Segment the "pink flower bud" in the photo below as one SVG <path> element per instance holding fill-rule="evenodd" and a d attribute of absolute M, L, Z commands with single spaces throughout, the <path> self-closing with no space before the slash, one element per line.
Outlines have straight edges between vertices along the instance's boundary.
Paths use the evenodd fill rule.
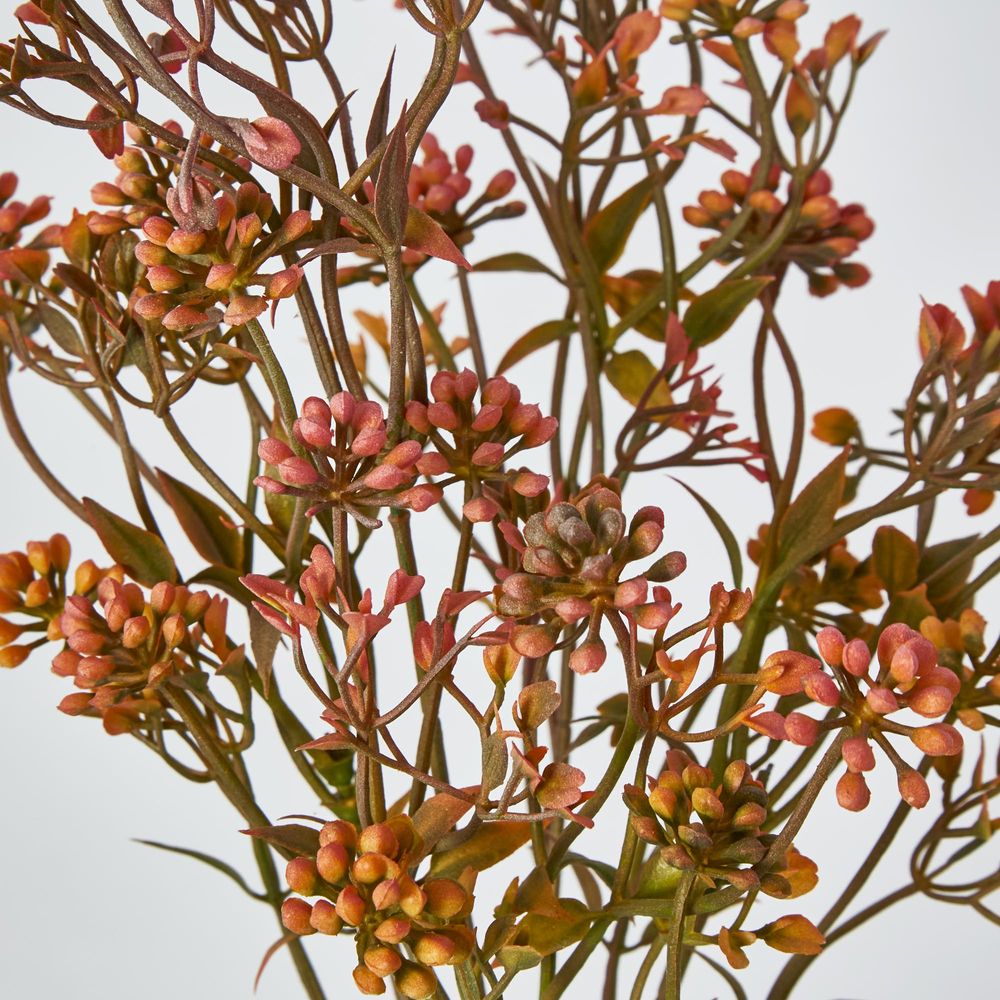
<path fill-rule="evenodd" d="M 163 326 L 170 330 L 177 331 L 187 330 L 208 322 L 209 318 L 207 314 L 190 305 L 179 305 L 163 315 L 161 321 Z M 144 303 L 145 299 L 139 301 Z"/>
<path fill-rule="evenodd" d="M 501 199 L 507 196 L 514 187 L 516 179 L 513 171 L 506 169 L 500 171 L 492 178 L 488 184 L 485 192 L 487 199 L 493 201 Z"/>
<path fill-rule="evenodd" d="M 122 631 L 122 643 L 125 648 L 133 649 L 138 647 L 145 642 L 151 630 L 150 622 L 145 616 L 136 616 L 128 619 L 124 624 Z"/>
<path fill-rule="evenodd" d="M 274 300 L 288 298 L 294 295 L 301 284 L 304 273 L 302 268 L 297 265 L 293 265 L 275 274 L 269 279 L 267 287 L 267 298 Z"/>
<path fill-rule="evenodd" d="M 917 771 L 913 769 L 900 769 L 897 781 L 901 798 L 911 806 L 919 809 L 927 805 L 930 795 L 929 787 L 924 777 Z"/>
<path fill-rule="evenodd" d="M 477 523 L 490 521 L 500 513 L 500 507 L 492 500 L 482 495 L 469 500 L 463 507 L 463 514 L 470 522 Z"/>
<path fill-rule="evenodd" d="M 511 433 L 514 437 L 525 434 L 534 428 L 542 418 L 540 408 L 535 404 L 518 403 L 514 408 L 508 421 Z"/>
<path fill-rule="evenodd" d="M 154 320 L 162 318 L 170 309 L 170 298 L 164 295 L 150 294 L 137 299 L 133 308 L 136 315 L 145 320 Z"/>
<path fill-rule="evenodd" d="M 420 484 L 397 495 L 397 500 L 401 506 L 417 512 L 423 512 L 441 500 L 443 494 L 442 488 L 429 484 Z"/>
<path fill-rule="evenodd" d="M 864 810 L 870 802 L 870 791 L 863 776 L 859 773 L 848 771 L 842 775 L 837 784 L 836 789 L 837 799 L 840 806 L 847 810 L 857 812 Z"/>
<path fill-rule="evenodd" d="M 528 448 L 538 447 L 548 442 L 555 434 L 559 424 L 555 417 L 549 416 L 543 418 L 532 428 L 525 433 L 522 439 L 522 444 Z"/>
<path fill-rule="evenodd" d="M 547 476 L 526 471 L 521 471 L 516 475 L 511 484 L 511 488 L 519 495 L 530 498 L 538 496 L 546 490 L 549 484 L 549 480 Z"/>
<path fill-rule="evenodd" d="M 838 667 L 842 665 L 846 641 L 842 632 L 830 625 L 820 630 L 816 637 L 817 644 L 820 654 L 824 661 L 832 667 Z"/>
<path fill-rule="evenodd" d="M 286 483 L 296 486 L 307 486 L 315 484 L 319 479 L 319 474 L 311 463 L 302 457 L 293 455 L 282 460 L 278 467 L 280 476 Z"/>
<path fill-rule="evenodd" d="M 839 704 L 840 698 L 840 692 L 832 678 L 821 670 L 816 670 L 806 675 L 803 680 L 803 690 L 810 699 L 819 704 L 829 707 Z"/>
<path fill-rule="evenodd" d="M 276 466 L 287 459 L 293 456 L 292 449 L 284 442 L 276 438 L 265 438 L 258 443 L 258 455 L 263 462 Z"/>
<path fill-rule="evenodd" d="M 850 771 L 857 772 L 869 771 L 875 768 L 875 759 L 871 746 L 865 737 L 858 736 L 847 739 L 842 746 L 841 754 Z"/>
<path fill-rule="evenodd" d="M 449 462 L 444 456 L 437 452 L 428 452 L 421 455 L 417 460 L 415 464 L 418 471 L 423 475 L 428 476 L 441 475 L 445 473 L 449 470 Z"/>
<path fill-rule="evenodd" d="M 224 322 L 231 326 L 241 326 L 253 320 L 267 309 L 267 303 L 263 297 L 251 295 L 239 295 L 232 299 L 226 309 L 223 318 Z"/>
<path fill-rule="evenodd" d="M 485 404 L 476 415 L 471 425 L 471 429 L 479 433 L 487 433 L 493 430 L 499 423 L 503 416 L 503 411 L 502 407 L 494 404 Z"/>
<path fill-rule="evenodd" d="M 589 616 L 593 610 L 593 606 L 591 602 L 581 597 L 568 597 L 558 602 L 555 606 L 556 613 L 567 623 L 573 623 Z M 507 591 L 507 583 L 515 577 L 511 576 L 504 581 L 504 590 Z M 525 596 L 529 598 L 533 595 L 529 591 Z M 518 596 L 512 592 L 512 596 Z"/>
<path fill-rule="evenodd" d="M 484 385 L 481 396 L 483 405 L 497 406 L 503 408 L 512 397 L 513 388 L 508 380 L 502 376 L 497 376 L 489 379 Z"/>
<path fill-rule="evenodd" d="M 475 373 L 471 369 L 465 368 L 456 375 L 455 380 L 455 391 L 458 398 L 466 403 L 472 400 L 479 386 L 479 380 Z"/>
<path fill-rule="evenodd" d="M 158 246 L 164 247 L 176 229 L 167 219 L 157 216 L 151 216 L 142 223 L 142 230 L 147 239 Z"/>
<path fill-rule="evenodd" d="M 405 406 L 404 415 L 406 422 L 415 430 L 419 433 L 425 434 L 430 432 L 432 426 L 428 418 L 426 405 L 417 401 L 410 400 Z"/>
<path fill-rule="evenodd" d="M 459 426 L 459 418 L 452 406 L 446 402 L 435 402 L 428 406 L 426 412 L 427 418 L 432 426 L 449 431 L 455 431 Z"/>
<path fill-rule="evenodd" d="M 842 661 L 844 668 L 852 675 L 858 677 L 867 676 L 871 660 L 871 654 L 866 644 L 861 639 L 854 639 L 847 643 L 843 650 Z"/>
<path fill-rule="evenodd" d="M 112 660 L 106 657 L 96 656 L 85 656 L 78 664 L 75 678 L 75 682 L 78 687 L 92 687 L 99 684 L 114 672 L 114 664 Z"/>
<path fill-rule="evenodd" d="M 872 710 L 881 715 L 885 715 L 898 710 L 899 706 L 896 696 L 892 691 L 884 687 L 873 687 L 867 692 L 866 701 Z"/>
<path fill-rule="evenodd" d="M 785 718 L 785 727 L 787 738 L 790 742 L 800 746 L 812 746 L 818 738 L 820 733 L 819 724 L 816 720 L 802 713 L 792 712 Z"/>
<path fill-rule="evenodd" d="M 599 640 L 584 642 L 570 654 L 569 663 L 571 669 L 578 674 L 587 674 L 597 672 L 605 662 L 607 654 L 605 644 Z"/>
<path fill-rule="evenodd" d="M 503 461 L 504 453 L 504 444 L 497 442 L 483 442 L 473 453 L 471 460 L 474 465 L 485 467 L 497 465 Z"/>
<path fill-rule="evenodd" d="M 440 370 L 432 378 L 430 384 L 430 391 L 433 398 L 436 402 L 452 402 L 456 396 L 456 373 L 448 370 Z"/>
<path fill-rule="evenodd" d="M 303 936 L 314 933 L 315 929 L 311 925 L 310 919 L 312 912 L 312 906 L 306 901 L 297 897 L 290 897 L 281 904 L 281 917 L 282 923 L 290 932 Z"/>
<path fill-rule="evenodd" d="M 330 399 L 330 410 L 332 419 L 341 427 L 350 426 L 356 407 L 356 401 L 352 394 L 346 391 L 342 391 Z"/>
<path fill-rule="evenodd" d="M 233 263 L 218 263 L 211 266 L 204 280 L 205 287 L 212 290 L 223 291 L 230 287 L 238 274 L 238 268 Z"/>
<path fill-rule="evenodd" d="M 877 645 L 877 654 L 880 665 L 884 668 L 888 667 L 897 649 L 912 638 L 916 637 L 917 633 L 910 627 L 902 623 L 896 623 L 886 627 L 880 635 Z"/>
<path fill-rule="evenodd" d="M 616 588 L 614 599 L 615 607 L 622 609 L 629 608 L 642 603 L 646 600 L 648 589 L 647 581 L 642 577 L 638 577 L 621 583 Z"/>
<path fill-rule="evenodd" d="M 299 418 L 293 424 L 293 435 L 303 444 L 311 448 L 322 449 L 329 447 L 332 441 L 332 434 L 328 424 L 321 424 L 307 418 Z"/>
<path fill-rule="evenodd" d="M 384 428 L 367 427 L 361 430 L 353 440 L 351 446 L 351 452 L 355 455 L 361 457 L 370 457 L 378 454 L 384 446 L 387 434 Z"/>
<path fill-rule="evenodd" d="M 890 668 L 890 675 L 898 684 L 907 685 L 915 679 L 919 665 L 919 661 L 916 652 L 906 643 L 896 649 L 891 659 Z"/>
<path fill-rule="evenodd" d="M 382 462 L 402 469 L 412 468 L 421 454 L 422 447 L 418 441 L 408 440 L 402 442 L 389 451 Z"/>

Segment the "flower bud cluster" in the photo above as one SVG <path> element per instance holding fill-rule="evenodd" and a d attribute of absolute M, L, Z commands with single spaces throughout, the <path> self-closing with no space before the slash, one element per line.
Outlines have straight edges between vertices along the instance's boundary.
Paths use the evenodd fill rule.
<path fill-rule="evenodd" d="M 353 974 L 356 986 L 363 995 L 380 995 L 386 992 L 386 980 L 391 978 L 399 995 L 417 1000 L 434 995 L 438 986 L 434 968 L 464 962 L 476 944 L 466 921 L 472 907 L 472 895 L 455 880 L 430 876 L 418 881 L 410 875 L 411 855 L 417 845 L 412 825 L 404 816 L 360 829 L 343 819 L 326 823 L 319 831 L 319 848 L 314 857 L 296 857 L 287 864 L 286 880 L 293 893 L 282 905 L 282 919 L 286 928 L 296 935 L 353 933 L 359 963 Z"/>
<path fill-rule="evenodd" d="M 177 676 L 189 674 L 208 662 L 220 670 L 242 657 L 242 647 L 233 648 L 226 635 L 227 600 L 164 581 L 153 586 L 148 594 L 137 584 L 107 576 L 97 585 L 96 602 L 78 594 L 68 597 L 57 622 L 67 646 L 51 661 L 54 674 L 73 678 L 80 692 L 66 696 L 58 707 L 67 714 L 101 716 L 106 731 L 113 735 L 130 732 L 163 708 L 160 688 Z"/>
<path fill-rule="evenodd" d="M 796 265 L 806 273 L 810 292 L 817 296 L 828 296 L 840 286 L 859 287 L 869 280 L 870 272 L 864 265 L 847 260 L 874 231 L 874 225 L 860 204 L 841 205 L 831 196 L 832 182 L 826 171 L 819 170 L 806 181 L 803 205 L 798 209 L 796 224 L 776 256 L 780 262 Z M 699 195 L 698 204 L 683 208 L 683 217 L 691 225 L 724 233 L 739 213 L 748 208 L 754 210 L 749 223 L 742 228 L 738 237 L 718 258 L 723 262 L 731 262 L 746 256 L 768 239 L 781 221 L 787 205 L 777 194 L 782 175 L 779 167 L 772 167 L 764 187 L 751 191 L 751 178 L 756 166 L 749 175 L 733 169 L 722 174 L 722 190 L 706 190 Z M 713 239 L 702 242 L 702 248 L 709 247 Z"/>
<path fill-rule="evenodd" d="M 984 636 L 986 623 L 982 616 L 970 607 L 961 612 L 958 619 L 940 619 L 930 615 L 920 623 L 920 633 L 935 645 L 941 666 L 954 672 L 961 684 L 953 702 L 956 718 L 971 731 L 980 732 L 997 716 L 986 711 L 1000 706 L 1000 660 L 994 657 L 991 662 L 987 654 Z"/>
<path fill-rule="evenodd" d="M 491 378 L 481 388 L 474 372 L 466 369 L 460 372 L 438 371 L 430 382 L 432 402 L 428 404 L 410 400 L 405 409 L 405 420 L 416 433 L 427 435 L 437 450 L 421 455 L 415 465 L 424 476 L 447 475 L 468 483 L 472 495 L 463 506 L 463 515 L 473 523 L 493 520 L 511 500 L 510 494 L 527 498 L 539 497 L 548 487 L 548 477 L 524 469 L 506 470 L 502 467 L 519 453 L 546 444 L 556 432 L 558 422 L 552 417 L 543 417 L 538 405 L 521 402 L 520 389 L 501 376 Z M 478 390 L 479 406 L 474 402 Z"/>
<path fill-rule="evenodd" d="M 309 232 L 313 223 L 306 210 L 293 211 L 273 232 L 266 232 L 264 228 L 274 215 L 270 196 L 250 180 L 240 185 L 234 197 L 224 191 L 212 203 L 215 226 L 197 231 L 185 229 L 159 214 L 147 218 L 141 226 L 145 239 L 135 247 L 135 256 L 146 268 L 144 283 L 151 291 L 134 299 L 134 311 L 141 319 L 160 323 L 170 331 L 186 331 L 219 325 L 241 326 L 263 313 L 269 304 L 294 295 L 302 280 L 303 270 L 296 265 L 265 273 L 266 261 Z"/>
<path fill-rule="evenodd" d="M 47 541 L 28 542 L 25 552 L 13 551 L 0 555 L 0 615 L 15 615 L 29 620 L 18 622 L 0 616 L 0 667 L 13 668 L 24 662 L 34 648 L 62 637 L 57 621 L 69 588 L 68 570 L 70 558 L 70 544 L 65 535 L 55 534 Z M 123 575 L 119 567 L 101 570 L 90 560 L 78 566 L 72 581 L 73 592 L 78 595 L 92 593 L 102 579 L 109 574 Z"/>
<path fill-rule="evenodd" d="M 17 245 L 23 240 L 23 228 L 43 219 L 49 214 L 51 199 L 47 196 L 36 197 L 29 203 L 12 199 L 18 187 L 18 176 L 11 172 L 2 172 L 0 176 L 0 251 Z"/>
<path fill-rule="evenodd" d="M 835 714 L 825 723 L 797 710 L 783 718 L 773 711 L 754 716 L 748 723 L 754 729 L 805 747 L 814 744 L 826 729 L 848 727 L 852 733 L 842 744 L 842 757 L 847 769 L 838 782 L 837 795 L 840 805 L 855 812 L 866 808 L 871 798 L 864 776 L 876 763 L 871 744 L 875 742 L 895 766 L 901 798 L 919 809 L 930 799 L 926 780 L 900 757 L 887 738 L 888 733 L 908 736 L 916 747 L 930 757 L 957 755 L 963 748 L 962 737 L 954 727 L 941 721 L 919 726 L 908 726 L 887 717 L 904 708 L 926 719 L 938 719 L 949 712 L 962 684 L 953 670 L 939 664 L 934 644 L 904 623 L 896 623 L 885 628 L 878 637 L 874 662 L 866 642 L 859 639 L 847 640 L 837 628 L 826 627 L 816 635 L 820 655 L 833 673 L 832 678 L 815 657 L 792 651 L 777 652 L 767 658 L 759 671 L 760 682 L 768 691 L 784 696 L 802 694 Z"/>
<path fill-rule="evenodd" d="M 255 478 L 256 485 L 269 493 L 305 497 L 312 502 L 308 515 L 330 507 L 344 509 L 362 523 L 376 527 L 378 522 L 362 513 L 359 508 L 400 507 L 417 511 L 425 510 L 441 498 L 441 488 L 428 484 L 413 485 L 423 456 L 421 443 L 408 439 L 385 451 L 387 432 L 384 410 L 378 402 L 357 399 L 345 390 L 331 398 L 329 403 L 317 397 L 309 397 L 303 403 L 292 430 L 297 450 L 278 437 L 270 437 L 259 442 L 258 451 L 259 458 L 275 471 Z"/>
<path fill-rule="evenodd" d="M 775 836 L 761 832 L 768 815 L 768 796 L 763 784 L 752 777 L 748 764 L 740 759 L 727 765 L 720 780 L 710 768 L 697 764 L 684 751 L 670 750 L 667 755 L 667 769 L 656 779 L 650 778 L 646 793 L 635 786 L 627 786 L 624 797 L 631 813 L 631 825 L 639 838 L 660 848 L 659 858 L 665 868 L 696 873 L 709 888 L 721 881 L 745 890 L 759 889 L 777 898 L 791 898 L 809 891 L 816 883 L 816 866 L 797 852 L 789 852 L 783 872 L 759 874 L 750 867 L 763 860 Z"/>
<path fill-rule="evenodd" d="M 530 516 L 521 535 L 509 522 L 500 526 L 509 544 L 520 553 L 523 570 L 504 577 L 497 599 L 497 613 L 512 620 L 541 615 L 541 624 L 516 625 L 511 632 L 510 644 L 522 655 L 536 657 L 551 650 L 564 627 L 589 619 L 587 638 L 571 655 L 570 664 L 576 672 L 589 673 L 600 669 L 606 657 L 606 648 L 599 634 L 602 617 L 612 614 L 624 615 L 643 629 L 657 630 L 665 625 L 677 610 L 665 588 L 648 584 L 670 581 L 681 573 L 687 564 L 682 552 L 670 552 L 658 560 L 641 575 L 622 581 L 625 565 L 652 555 L 662 544 L 664 516 L 660 507 L 643 507 L 628 522 L 621 508 L 620 489 L 615 480 L 597 479 L 569 501 L 553 503 L 546 511 Z"/>

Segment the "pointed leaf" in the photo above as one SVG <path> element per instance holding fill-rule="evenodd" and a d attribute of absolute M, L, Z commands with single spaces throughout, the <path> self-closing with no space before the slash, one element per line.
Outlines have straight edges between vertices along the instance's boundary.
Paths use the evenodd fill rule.
<path fill-rule="evenodd" d="M 366 154 L 370 156 L 387 135 L 389 115 L 389 101 L 391 90 L 391 79 L 396 51 L 394 47 L 386 72 L 374 105 L 369 127 L 366 137 Z"/>
<path fill-rule="evenodd" d="M 567 336 L 577 329 L 575 321 L 568 319 L 546 321 L 533 328 L 516 340 L 507 351 L 497 367 L 498 375 L 536 351 Z"/>
<path fill-rule="evenodd" d="M 280 949 L 296 940 L 298 936 L 295 933 L 289 932 L 272 944 L 266 951 L 259 966 L 254 981 L 253 988 L 254 994 L 257 991 L 262 975 L 270 960 Z"/>
<path fill-rule="evenodd" d="M 213 868 L 233 880 L 243 891 L 256 900 L 267 901 L 267 894 L 255 892 L 237 870 L 227 863 L 211 855 L 192 849 L 175 846 L 156 841 L 136 838 L 135 842 L 161 850 L 185 856 L 201 862 Z"/>
<path fill-rule="evenodd" d="M 467 839 L 457 846 L 433 855 L 431 861 L 431 874 L 440 877 L 455 877 L 469 867 L 477 871 L 484 871 L 510 855 L 528 841 L 531 833 L 530 824 L 511 821 L 484 823 Z"/>
<path fill-rule="evenodd" d="M 873 569 L 891 596 L 910 588 L 916 583 L 918 566 L 920 556 L 916 543 L 896 527 L 886 525 L 878 528 L 873 539 L 872 560 Z"/>
<path fill-rule="evenodd" d="M 60 310 L 44 302 L 39 302 L 36 308 L 38 317 L 53 340 L 61 349 L 76 357 L 80 357 L 83 352 L 83 347 L 79 332 L 73 322 Z"/>
<path fill-rule="evenodd" d="M 212 500 L 158 468 L 157 475 L 163 488 L 165 498 L 175 513 L 179 524 L 198 553 L 211 563 L 237 568 L 242 567 L 243 547 L 240 533 L 223 510 Z"/>
<path fill-rule="evenodd" d="M 400 117 L 390 136 L 382 157 L 375 187 L 374 211 L 380 228 L 392 242 L 400 242 L 406 228 L 409 203 L 407 187 L 406 107 L 404 103 Z"/>
<path fill-rule="evenodd" d="M 108 553 L 116 562 L 120 563 L 135 580 L 147 586 L 152 586 L 161 581 L 177 582 L 178 576 L 174 561 L 162 540 L 150 532 L 129 522 L 108 510 L 93 500 L 85 497 L 82 501 L 88 520 Z"/>
<path fill-rule="evenodd" d="M 687 309 L 683 321 L 684 328 L 693 346 L 699 347 L 712 342 L 724 334 L 735 322 L 747 306 L 759 296 L 761 292 L 774 278 L 768 277 L 747 277 L 725 281 L 696 298 Z"/>
<path fill-rule="evenodd" d="M 406 228 L 401 240 L 403 245 L 431 256 L 451 262 L 467 270 L 471 270 L 471 266 L 441 226 L 423 211 L 413 206 L 409 206 L 406 222 Z"/>
<path fill-rule="evenodd" d="M 638 349 L 613 355 L 605 366 L 605 372 L 610 382 L 623 398 L 634 406 L 638 404 L 655 378 L 656 386 L 645 401 L 645 407 L 650 408 L 670 405 L 672 400 L 669 388 L 660 375 L 660 370 Z"/>
<path fill-rule="evenodd" d="M 742 558 L 739 544 L 734 534 L 728 524 L 714 507 L 692 487 L 675 477 L 671 477 L 680 485 L 699 503 L 725 547 L 730 563 L 733 579 L 733 587 L 738 590 L 742 590 Z"/>
<path fill-rule="evenodd" d="M 652 178 L 647 176 L 603 207 L 586 222 L 583 233 L 584 241 L 599 271 L 605 272 L 611 268 L 623 252 L 629 236 L 638 220 L 648 205 L 651 197 L 653 182 Z"/>
<path fill-rule="evenodd" d="M 453 830 L 459 821 L 472 808 L 473 803 L 456 797 L 447 793 L 439 793 L 425 800 L 413 815 L 412 819 L 413 825 L 423 842 L 424 852 L 429 852 L 443 836 Z M 479 788 L 475 788 L 470 791 L 477 792 Z"/>
<path fill-rule="evenodd" d="M 316 829 L 299 824 L 286 824 L 247 829 L 239 831 L 249 836 L 262 840 L 283 851 L 298 856 L 314 857 L 319 849 L 319 835 Z"/>
<path fill-rule="evenodd" d="M 820 539 L 829 531 L 833 524 L 844 493 L 846 479 L 845 472 L 848 453 L 846 449 L 805 486 L 786 511 L 780 525 L 779 548 L 781 562 L 798 564 L 817 554 Z"/>
<path fill-rule="evenodd" d="M 561 280 L 552 270 L 540 261 L 528 254 L 519 252 L 510 252 L 491 257 L 474 265 L 473 269 L 476 273 L 499 272 L 511 272 L 544 273 L 556 279 Z"/>
<path fill-rule="evenodd" d="M 270 688 L 270 681 L 273 671 L 273 661 L 280 639 L 280 633 L 262 617 L 256 609 L 251 609 L 248 616 L 251 649 L 259 676 L 260 675 L 265 699 L 269 696 Z"/>

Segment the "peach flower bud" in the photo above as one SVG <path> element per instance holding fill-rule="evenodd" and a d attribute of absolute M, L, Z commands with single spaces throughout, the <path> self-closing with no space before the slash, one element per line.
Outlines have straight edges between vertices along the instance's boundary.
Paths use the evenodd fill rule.
<path fill-rule="evenodd" d="M 122 632 L 122 642 L 125 648 L 133 649 L 138 647 L 145 642 L 151 630 L 150 621 L 144 616 L 136 616 L 128 619 L 124 624 Z"/>
<path fill-rule="evenodd" d="M 313 928 L 318 932 L 329 935 L 337 935 L 343 927 L 343 922 L 337 914 L 335 906 L 329 901 L 325 899 L 319 899 L 313 904 L 310 922 Z"/>
<path fill-rule="evenodd" d="M 524 470 L 516 475 L 511 484 L 511 488 L 519 495 L 530 498 L 539 496 L 546 490 L 549 484 L 549 480 L 547 476 Z"/>
<path fill-rule="evenodd" d="M 356 408 L 356 401 L 352 394 L 346 391 L 342 391 L 330 399 L 329 407 L 332 420 L 340 426 L 345 427 L 351 424 Z"/>
<path fill-rule="evenodd" d="M 355 456 L 364 457 L 371 457 L 378 454 L 384 445 L 387 436 L 384 427 L 364 427 L 357 435 L 352 442 L 351 451 Z"/>
<path fill-rule="evenodd" d="M 440 487 L 422 484 L 411 488 L 398 494 L 396 498 L 400 505 L 418 513 L 426 510 L 435 504 L 441 499 L 443 492 Z"/>
<path fill-rule="evenodd" d="M 945 714 L 951 706 L 953 701 L 953 694 L 947 688 L 939 686 L 918 687 L 911 693 L 908 699 L 907 706 L 919 715 L 930 718 Z"/>
<path fill-rule="evenodd" d="M 440 933 L 427 933 L 420 936 L 413 946 L 413 955 L 420 964 L 431 967 L 448 964 L 456 952 L 456 943 L 450 938 Z"/>
<path fill-rule="evenodd" d="M 357 843 L 357 850 L 361 853 L 377 853 L 389 858 L 396 858 L 400 850 L 399 842 L 391 827 L 387 824 L 381 823 L 368 826 L 360 833 Z"/>
<path fill-rule="evenodd" d="M 353 824 L 347 821 L 338 819 L 325 823 L 319 830 L 319 841 L 322 847 L 328 844 L 339 844 L 350 850 L 355 848 L 357 841 L 357 831 Z"/>
<path fill-rule="evenodd" d="M 281 226 L 278 232 L 278 239 L 282 245 L 300 238 L 310 231 L 312 224 L 311 214 L 306 210 L 298 210 L 291 213 Z"/>
<path fill-rule="evenodd" d="M 836 792 L 838 803 L 841 807 L 850 811 L 858 812 L 864 810 L 870 802 L 870 791 L 862 774 L 849 771 L 843 774 L 837 783 Z"/>
<path fill-rule="evenodd" d="M 378 945 L 368 948 L 364 953 L 363 959 L 367 968 L 380 977 L 386 977 L 396 972 L 402 964 L 402 958 L 395 949 L 386 945 Z"/>
<path fill-rule="evenodd" d="M 147 281 L 155 292 L 167 292 L 182 287 L 186 281 L 185 276 L 172 267 L 164 265 L 148 267 L 146 274 Z"/>
<path fill-rule="evenodd" d="M 314 933 L 315 929 L 310 922 L 312 911 L 311 905 L 303 899 L 293 897 L 285 900 L 281 907 L 281 919 L 284 926 L 293 933 L 303 936 Z"/>
<path fill-rule="evenodd" d="M 363 965 L 359 965 L 352 973 L 355 983 L 359 991 L 364 995 L 381 995 L 385 993 L 386 987 L 382 979 L 377 975 Z"/>
<path fill-rule="evenodd" d="M 337 842 L 329 842 L 321 846 L 316 856 L 316 866 L 318 873 L 327 883 L 334 884 L 339 883 L 345 878 L 350 865 L 350 861 L 345 844 Z"/>
<path fill-rule="evenodd" d="M 57 707 L 59 711 L 71 716 L 77 716 L 86 711 L 90 704 L 92 694 L 85 692 L 77 692 L 66 696 L 60 701 Z"/>
<path fill-rule="evenodd" d="M 175 231 L 175 227 L 166 219 L 156 216 L 151 216 L 144 221 L 142 225 L 142 230 L 147 239 L 157 245 L 165 247 L 168 241 Z"/>
<path fill-rule="evenodd" d="M 363 922 L 367 908 L 364 900 L 354 886 L 348 885 L 339 892 L 336 902 L 336 914 L 346 924 L 353 927 L 357 927 Z"/>
<path fill-rule="evenodd" d="M 911 733 L 910 737 L 915 746 L 929 756 L 950 756 L 960 754 L 963 748 L 963 741 L 959 732 L 952 726 L 946 723 L 937 723 L 918 728 Z"/>
<path fill-rule="evenodd" d="M 429 880 L 423 884 L 423 889 L 427 900 L 425 910 L 437 919 L 450 920 L 460 914 L 466 906 L 468 899 L 465 889 L 458 883 L 450 879 L 442 878 Z"/>
<path fill-rule="evenodd" d="M 371 489 L 379 491 L 392 491 L 412 479 L 412 474 L 407 472 L 392 465 L 380 464 L 363 478 L 364 485 Z"/>
<path fill-rule="evenodd" d="M 366 853 L 360 855 L 353 863 L 351 867 L 351 877 L 354 882 L 365 886 L 374 884 L 384 879 L 391 872 L 391 868 L 395 867 L 389 859 L 382 854 L 374 853 Z"/>
<path fill-rule="evenodd" d="M 207 239 L 206 233 L 186 231 L 181 229 L 174 229 L 167 239 L 166 245 L 169 250 L 181 256 L 188 256 L 197 254 L 203 249 Z M 152 237 L 147 230 L 147 236 Z"/>
<path fill-rule="evenodd" d="M 204 280 L 205 287 L 211 290 L 222 291 L 227 290 L 232 284 L 238 274 L 238 268 L 233 263 L 218 263 L 211 266 Z"/>
<path fill-rule="evenodd" d="M 463 505 L 463 513 L 464 517 L 473 523 L 481 523 L 493 520 L 500 513 L 500 509 L 496 502 L 484 496 L 477 496 Z"/>
<path fill-rule="evenodd" d="M 412 926 L 408 919 L 400 917 L 388 917 L 379 924 L 373 932 L 376 939 L 387 944 L 397 944 L 403 941 L 410 933 Z"/>
<path fill-rule="evenodd" d="M 285 871 L 286 882 L 292 891 L 304 896 L 314 895 L 317 884 L 317 865 L 313 859 L 304 857 L 297 857 L 290 860 L 287 865 Z"/>
<path fill-rule="evenodd" d="M 898 777 L 898 786 L 901 798 L 911 806 L 919 809 L 927 805 L 930 795 L 929 788 L 925 779 L 919 772 L 913 769 L 900 770 Z"/>
<path fill-rule="evenodd" d="M 890 676 L 899 684 L 908 684 L 915 679 L 919 663 L 916 652 L 907 644 L 899 647 L 892 656 L 890 667 Z"/>
<path fill-rule="evenodd" d="M 161 320 L 163 326 L 170 330 L 177 331 L 187 330 L 200 325 L 209 321 L 208 315 L 193 306 L 187 305 L 181 305 L 172 309 L 164 315 Z"/>
<path fill-rule="evenodd" d="M 605 662 L 607 654 L 606 648 L 603 642 L 599 640 L 593 640 L 582 644 L 570 654 L 569 661 L 570 669 L 579 674 L 587 674 L 597 672 Z"/>
<path fill-rule="evenodd" d="M 504 453 L 504 445 L 499 442 L 484 442 L 472 453 L 471 460 L 474 465 L 481 466 L 494 466 L 503 461 Z"/>
<path fill-rule="evenodd" d="M 438 984 L 435 975 L 431 970 L 409 962 L 404 962 L 403 966 L 394 978 L 395 987 L 405 1000 L 424 1000 L 436 994 Z"/>
<path fill-rule="evenodd" d="M 304 273 L 301 267 L 293 265 L 277 273 L 270 277 L 267 286 L 267 298 L 274 300 L 288 298 L 294 295 L 301 284 Z"/>

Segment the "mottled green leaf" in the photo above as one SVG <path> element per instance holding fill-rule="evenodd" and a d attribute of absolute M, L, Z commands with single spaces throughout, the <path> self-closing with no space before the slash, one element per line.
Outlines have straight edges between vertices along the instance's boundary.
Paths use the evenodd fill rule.
<path fill-rule="evenodd" d="M 764 287 L 772 281 L 772 277 L 747 277 L 723 282 L 714 288 L 697 297 L 689 306 L 683 318 L 683 327 L 694 347 L 701 347 L 719 338 L 734 324 L 745 308 L 759 296 Z"/>
<path fill-rule="evenodd" d="M 531 329 L 511 345 L 497 367 L 497 374 L 501 374 L 517 363 L 536 351 L 567 336 L 576 330 L 576 322 L 568 319 L 559 319 L 545 322 Z"/>
<path fill-rule="evenodd" d="M 152 533 L 129 522 L 108 510 L 93 500 L 85 497 L 82 502 L 89 521 L 110 556 L 124 567 L 131 577 L 143 585 L 152 586 L 161 581 L 176 582 L 178 578 L 177 570 L 172 557 L 161 539 Z"/>
<path fill-rule="evenodd" d="M 211 563 L 237 568 L 241 567 L 243 555 L 242 539 L 239 531 L 233 524 L 226 513 L 216 503 L 193 488 L 171 476 L 162 470 L 156 469 L 157 475 L 163 488 L 165 498 L 172 508 L 182 529 L 198 553 Z"/>
<path fill-rule="evenodd" d="M 585 225 L 583 235 L 585 244 L 599 271 L 604 272 L 610 269 L 623 253 L 628 239 L 638 220 L 649 203 L 654 180 L 647 176 L 600 209 Z"/>

